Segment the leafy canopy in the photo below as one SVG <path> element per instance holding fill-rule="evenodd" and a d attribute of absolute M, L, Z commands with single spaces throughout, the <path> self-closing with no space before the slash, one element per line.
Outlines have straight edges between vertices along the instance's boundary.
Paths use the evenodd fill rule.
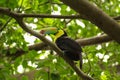
<path fill-rule="evenodd" d="M 29 77 L 33 78 L 36 80 L 50 80 L 48 79 L 55 80 L 79 80 L 79 78 L 76 74 L 70 67 L 69 65 L 65 63 L 63 59 L 62 59 L 52 50 L 29 50 L 27 46 L 32 45 L 41 42 L 40 40 L 27 33 L 21 29 L 21 28 L 16 21 L 8 16 L 1 14 L 0 15 L 0 29 L 2 29 L 0 32 L 0 55 L 1 59 L 0 60 L 0 80 L 17 80 L 18 78 L 24 80 L 30 80 Z M 86 46 L 83 47 L 83 60 L 84 62 L 83 67 L 83 71 L 88 74 L 90 75 L 97 80 L 99 79 L 102 80 L 117 80 L 120 76 L 119 72 L 120 64 L 120 45 L 115 42 L 109 42 L 105 43 L 102 43 L 94 45 Z M 43 28 L 48 27 L 56 27 L 60 28 L 65 29 L 69 36 L 73 39 L 86 38 L 104 34 L 104 32 L 103 32 L 93 24 L 87 20 L 81 19 L 68 19 L 46 18 L 34 18 L 28 17 L 30 18 L 25 18 L 24 20 L 27 25 L 34 30 L 38 31 Z M 77 13 L 69 7 L 64 4 L 58 0 L 14 0 L 10 1 L 4 0 L 0 0 L 0 6 L 2 7 L 6 7 L 12 9 L 12 11 L 21 13 L 42 14 L 48 14 L 53 15 L 51 14 L 70 15 L 76 15 Z M 120 4 L 119 6 L 120 1 L 118 0 L 88 0 L 91 2 L 95 5 L 100 8 L 105 12 L 112 17 L 114 17 L 119 16 L 120 12 Z M 25 54 L 14 59 L 14 57 L 10 56 L 6 56 L 7 53 L 15 55 L 20 53 L 15 53 L 19 50 L 17 49 L 21 49 L 26 52 L 25 53 Z M 25 75 L 21 76 L 20 75 L 19 77 L 20 73 L 25 73 Z"/>

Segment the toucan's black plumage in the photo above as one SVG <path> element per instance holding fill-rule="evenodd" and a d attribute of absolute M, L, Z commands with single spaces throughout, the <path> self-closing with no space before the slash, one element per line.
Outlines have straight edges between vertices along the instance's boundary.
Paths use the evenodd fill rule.
<path fill-rule="evenodd" d="M 39 32 L 42 34 L 55 34 L 55 39 L 54 40 L 57 46 L 63 51 L 65 56 L 69 58 L 71 60 L 76 61 L 80 60 L 80 67 L 82 70 L 82 53 L 81 55 L 82 50 L 81 46 L 75 41 L 67 36 L 67 33 L 63 30 L 59 30 L 56 28 L 46 28 L 48 29 L 44 29 Z"/>
<path fill-rule="evenodd" d="M 82 50 L 81 46 L 75 41 L 72 39 L 68 37 L 67 38 L 67 34 L 64 30 L 64 34 L 57 38 L 55 42 L 58 47 L 64 52 L 66 57 L 67 57 L 71 60 L 77 61 L 80 60 L 80 67 L 82 70 L 82 53 L 81 55 Z"/>

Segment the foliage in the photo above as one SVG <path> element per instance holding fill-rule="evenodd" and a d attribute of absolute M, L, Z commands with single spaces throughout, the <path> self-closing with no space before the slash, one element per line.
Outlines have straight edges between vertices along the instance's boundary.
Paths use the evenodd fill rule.
<path fill-rule="evenodd" d="M 0 63 L 0 80 L 17 80 L 15 76 L 21 74 L 19 73 L 24 73 L 29 72 L 33 70 L 37 70 L 37 72 L 31 74 L 34 74 L 34 79 L 37 80 L 50 80 L 48 79 L 55 80 L 79 80 L 79 79 L 75 72 L 71 69 L 69 65 L 64 62 L 65 61 L 58 56 L 57 56 L 55 52 L 51 50 L 44 50 L 38 51 L 32 50 L 28 50 L 28 45 L 37 43 L 42 41 L 37 39 L 31 40 L 33 37 L 22 30 L 18 24 L 14 19 L 11 19 L 7 25 L 0 33 L 0 58 L 1 56 Z M 97 80 L 117 80 L 120 76 L 119 72 L 120 72 L 119 67 L 120 69 L 120 45 L 115 42 L 106 42 L 108 43 L 104 43 L 96 45 L 87 46 L 83 47 L 83 60 L 84 62 L 83 67 L 83 71 L 88 74 L 90 75 Z M 97 35 L 101 35 L 105 32 L 103 32 L 93 24 L 90 22 L 86 20 L 80 19 L 66 19 L 40 18 L 25 18 L 24 20 L 26 24 L 32 28 L 34 30 L 38 31 L 42 28 L 47 27 L 56 27 L 61 28 L 66 30 L 69 36 L 70 37 L 74 39 L 92 37 Z M 6 7 L 12 9 L 12 11 L 21 13 L 44 14 L 54 14 L 69 15 L 78 14 L 73 10 L 72 10 L 67 6 L 62 3 L 58 0 L 14 0 L 10 1 L 4 0 L 0 0 L 0 7 Z M 109 15 L 112 17 L 117 17 L 120 13 L 120 11 L 119 0 L 88 0 L 91 2 L 96 5 Z M 19 48 L 24 50 L 27 54 L 20 56 L 19 57 L 15 59 L 12 57 L 5 56 L 9 51 L 11 55 L 12 54 L 17 54 L 16 52 Z M 9 17 L 4 15 L 0 15 L 0 29 L 6 24 Z M 29 75 L 27 76 L 25 75 L 20 79 L 25 80 L 30 80 Z"/>

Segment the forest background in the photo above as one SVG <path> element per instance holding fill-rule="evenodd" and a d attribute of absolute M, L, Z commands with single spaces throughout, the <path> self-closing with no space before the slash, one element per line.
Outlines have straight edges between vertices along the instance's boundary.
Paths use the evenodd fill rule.
<path fill-rule="evenodd" d="M 0 59 L 0 80 L 79 80 L 79 78 L 83 79 L 94 80 L 92 79 L 99 80 L 118 80 L 120 76 L 120 36 L 119 38 L 120 31 L 120 27 L 119 23 L 120 17 L 120 0 L 0 0 Z M 38 33 L 40 29 L 49 27 L 56 27 L 61 29 L 65 29 L 69 37 L 75 40 L 82 46 L 83 50 L 83 69 L 79 70 L 76 65 L 71 65 L 70 61 L 63 57 L 62 52 L 57 48 L 52 40 L 51 36 L 43 36 Z"/>

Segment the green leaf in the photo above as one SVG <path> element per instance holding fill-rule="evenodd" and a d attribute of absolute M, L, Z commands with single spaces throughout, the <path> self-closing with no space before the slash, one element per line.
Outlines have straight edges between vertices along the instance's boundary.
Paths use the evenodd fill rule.
<path fill-rule="evenodd" d="M 54 80 L 60 80 L 60 75 L 56 73 L 51 73 L 51 79 Z"/>
<path fill-rule="evenodd" d="M 29 76 L 22 76 L 22 80 L 29 80 L 28 77 Z"/>

